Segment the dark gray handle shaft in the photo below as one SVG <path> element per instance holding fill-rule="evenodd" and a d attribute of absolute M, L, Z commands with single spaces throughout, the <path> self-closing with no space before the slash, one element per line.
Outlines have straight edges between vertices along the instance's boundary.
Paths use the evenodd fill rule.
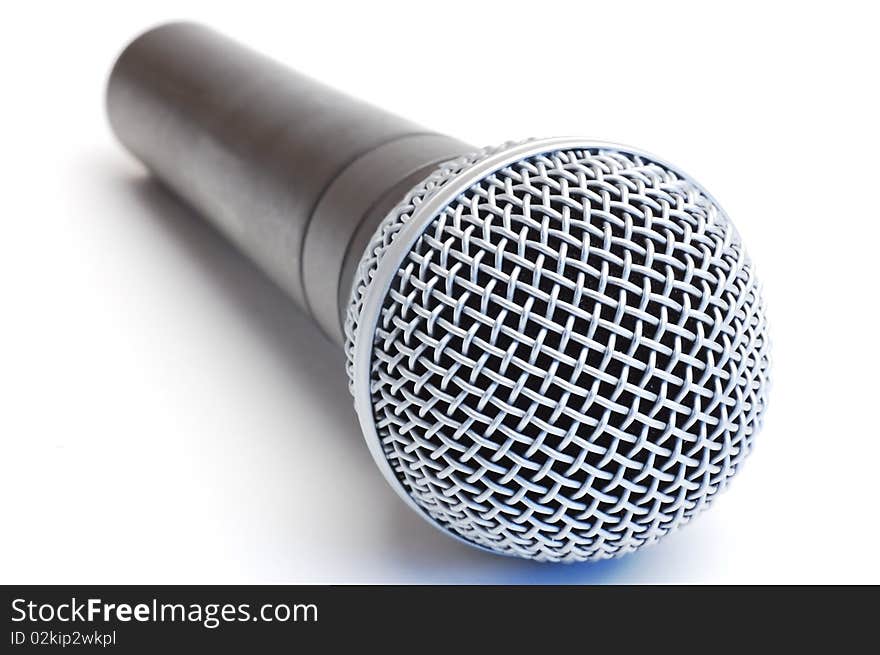
<path fill-rule="evenodd" d="M 108 83 L 107 104 L 110 123 L 119 140 L 166 184 L 226 234 L 273 279 L 338 342 L 342 341 L 341 323 L 355 269 L 371 235 L 386 212 L 438 163 L 473 150 L 471 146 L 429 131 L 290 70 L 200 25 L 176 23 L 157 27 L 134 40 L 119 57 Z"/>

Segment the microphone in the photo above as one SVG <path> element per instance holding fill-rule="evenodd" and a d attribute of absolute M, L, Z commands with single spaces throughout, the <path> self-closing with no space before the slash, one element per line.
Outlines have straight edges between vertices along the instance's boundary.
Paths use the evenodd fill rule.
<path fill-rule="evenodd" d="M 423 128 L 309 79 L 196 24 L 174 23 L 154 28 L 134 40 L 119 57 L 108 81 L 107 108 L 112 129 L 123 145 L 261 267 L 346 353 L 351 392 L 367 445 L 387 480 L 406 503 L 443 532 L 483 550 L 543 561 L 584 561 L 619 556 L 651 543 L 691 520 L 718 496 L 749 454 L 766 410 L 770 356 L 764 305 L 755 271 L 733 224 L 714 198 L 686 172 L 655 156 L 631 147 L 578 138 L 536 139 L 480 149 Z"/>

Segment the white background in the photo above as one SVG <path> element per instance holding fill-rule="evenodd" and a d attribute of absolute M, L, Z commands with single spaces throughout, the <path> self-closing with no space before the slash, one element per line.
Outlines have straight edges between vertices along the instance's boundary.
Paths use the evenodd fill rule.
<path fill-rule="evenodd" d="M 385 582 L 544 583 L 696 582 L 880 582 L 878 484 L 880 461 L 877 278 L 880 239 L 877 20 L 872 3 L 483 2 L 370 2 L 200 3 L 70 3 L 4 10 L 0 30 L 2 229 L 0 271 L 0 583 Z M 236 252 L 152 182 L 112 138 L 104 117 L 103 87 L 116 53 L 143 28 L 171 18 L 199 19 L 321 80 L 479 146 L 521 137 L 577 134 L 639 146 L 673 161 L 708 187 L 736 222 L 764 281 L 774 343 L 774 383 L 765 428 L 747 465 L 724 496 L 692 525 L 640 553 L 600 564 L 542 565 L 484 554 L 442 536 L 400 502 L 371 461 L 354 418 L 339 352 Z"/>

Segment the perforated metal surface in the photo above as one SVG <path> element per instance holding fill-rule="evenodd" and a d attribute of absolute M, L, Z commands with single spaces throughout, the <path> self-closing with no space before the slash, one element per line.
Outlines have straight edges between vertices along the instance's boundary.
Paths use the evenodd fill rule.
<path fill-rule="evenodd" d="M 724 213 L 698 185 L 670 167 L 633 151 L 596 145 L 533 154 L 490 173 L 449 198 L 433 216 L 419 216 L 418 207 L 500 150 L 486 151 L 444 166 L 415 191 L 384 221 L 364 259 L 346 324 L 353 386 L 364 385 L 371 407 L 358 406 L 362 424 L 372 422 L 373 434 L 400 490 L 438 525 L 470 543 L 500 552 L 542 560 L 583 560 L 616 556 L 651 542 L 688 521 L 723 489 L 750 449 L 766 405 L 769 350 L 760 292 L 738 235 Z M 376 281 L 376 271 L 402 227 L 412 220 L 422 221 L 414 245 L 395 263 L 392 279 Z M 354 353 L 360 325 L 373 326 L 368 371 Z M 365 304 L 366 291 L 377 282 L 388 286 L 379 305 Z"/>

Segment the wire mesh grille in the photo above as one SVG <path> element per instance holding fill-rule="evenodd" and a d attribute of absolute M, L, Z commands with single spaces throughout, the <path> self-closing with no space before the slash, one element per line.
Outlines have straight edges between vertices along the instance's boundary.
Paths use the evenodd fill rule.
<path fill-rule="evenodd" d="M 435 217 L 401 263 L 379 313 L 370 372 L 374 419 L 384 454 L 405 490 L 436 522 L 466 540 L 492 550 L 541 560 L 566 561 L 612 557 L 650 543 L 689 520 L 723 489 L 749 451 L 766 405 L 769 348 L 760 291 L 735 229 L 720 209 L 685 177 L 642 156 L 617 150 L 588 148 L 547 153 L 522 160 L 475 183 Z M 365 261 L 347 322 L 350 353 L 364 292 L 383 250 L 422 199 L 486 152 L 447 165 L 409 196 L 379 230 Z"/>

